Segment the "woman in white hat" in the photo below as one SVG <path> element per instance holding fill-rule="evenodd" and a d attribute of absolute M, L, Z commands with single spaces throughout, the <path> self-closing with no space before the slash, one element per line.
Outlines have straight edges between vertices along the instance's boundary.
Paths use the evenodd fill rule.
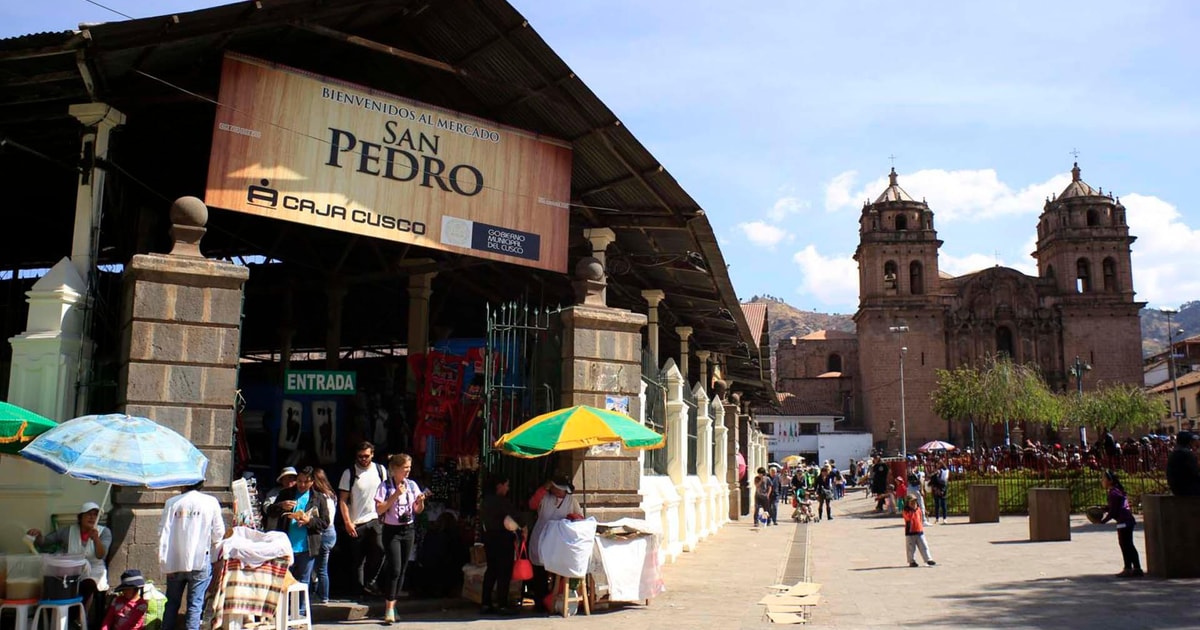
<path fill-rule="evenodd" d="M 112 531 L 98 523 L 101 507 L 93 502 L 87 502 L 82 505 L 75 524 L 60 528 L 49 535 L 45 535 L 36 528 L 28 530 L 28 535 L 35 537 L 35 545 L 39 547 L 57 546 L 60 552 L 70 555 L 82 556 L 88 563 L 80 583 L 80 592 L 86 610 L 91 610 L 92 596 L 98 592 L 104 593 L 109 589 L 105 559 L 112 541 Z"/>

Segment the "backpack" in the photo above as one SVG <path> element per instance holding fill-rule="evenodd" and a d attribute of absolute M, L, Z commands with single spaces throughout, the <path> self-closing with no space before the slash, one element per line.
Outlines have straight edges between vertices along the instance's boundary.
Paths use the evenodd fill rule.
<path fill-rule="evenodd" d="M 383 465 L 377 462 L 372 462 L 382 483 L 389 483 L 390 479 Z M 350 475 L 349 482 L 349 487 L 353 488 L 359 475 L 356 466 L 352 464 L 349 468 L 348 471 Z"/>

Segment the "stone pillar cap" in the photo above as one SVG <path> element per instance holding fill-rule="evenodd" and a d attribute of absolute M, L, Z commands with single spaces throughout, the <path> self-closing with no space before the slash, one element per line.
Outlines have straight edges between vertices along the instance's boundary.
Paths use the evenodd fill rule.
<path fill-rule="evenodd" d="M 169 216 L 172 223 L 171 234 L 175 242 L 170 255 L 203 258 L 198 246 L 206 231 L 205 225 L 208 219 L 208 210 L 202 200 L 192 196 L 184 196 L 176 200 L 172 205 L 169 212 Z"/>

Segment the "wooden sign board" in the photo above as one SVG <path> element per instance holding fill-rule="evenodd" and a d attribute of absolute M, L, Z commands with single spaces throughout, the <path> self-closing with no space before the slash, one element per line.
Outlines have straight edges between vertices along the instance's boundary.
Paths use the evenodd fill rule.
<path fill-rule="evenodd" d="M 227 54 L 224 60 L 210 156 L 205 202 L 213 207 L 565 273 L 566 269 L 572 153 L 566 143 L 374 90 L 239 55 Z"/>

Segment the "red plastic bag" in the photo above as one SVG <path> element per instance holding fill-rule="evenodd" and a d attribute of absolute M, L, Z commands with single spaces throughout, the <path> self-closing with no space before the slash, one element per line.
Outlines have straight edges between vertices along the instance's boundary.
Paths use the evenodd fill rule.
<path fill-rule="evenodd" d="M 516 551 L 516 558 L 514 561 L 511 579 L 514 581 L 523 581 L 532 579 L 533 575 L 533 567 L 531 562 L 528 557 L 527 548 L 524 540 L 522 539 L 518 547 L 515 543 Z"/>

